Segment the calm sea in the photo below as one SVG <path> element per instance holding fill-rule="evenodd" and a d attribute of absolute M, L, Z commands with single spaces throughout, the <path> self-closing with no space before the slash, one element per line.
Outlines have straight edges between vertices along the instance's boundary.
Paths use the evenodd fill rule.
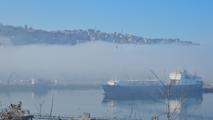
<path fill-rule="evenodd" d="M 91 115 L 96 117 L 111 118 L 117 118 L 140 119 L 151 119 L 152 116 L 157 115 L 160 119 L 164 119 L 165 115 L 167 111 L 167 104 L 165 104 L 165 100 L 112 100 L 105 99 L 103 93 L 102 89 L 91 89 L 89 90 L 67 90 L 57 91 L 53 90 L 46 93 L 40 94 L 35 93 L 31 92 L 22 92 L 4 93 L 0 93 L 1 102 L 1 106 L 5 107 L 11 103 L 17 103 L 21 100 L 24 108 L 29 110 L 33 113 L 37 114 L 41 112 L 43 114 L 50 114 L 51 102 L 53 97 L 53 115 L 75 116 L 79 115 L 85 112 L 91 113 Z M 209 119 L 209 120 L 213 119 L 213 113 L 212 115 L 213 107 L 212 103 L 213 99 L 213 94 L 203 94 L 203 98 L 187 98 L 172 100 L 169 101 L 170 107 L 170 111 L 175 111 L 174 116 L 182 120 L 194 120 L 199 119 L 205 120 Z"/>

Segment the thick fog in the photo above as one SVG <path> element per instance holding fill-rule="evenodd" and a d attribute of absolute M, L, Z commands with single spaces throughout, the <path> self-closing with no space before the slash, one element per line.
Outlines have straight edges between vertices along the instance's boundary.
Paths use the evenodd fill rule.
<path fill-rule="evenodd" d="M 181 70 L 185 69 L 192 73 L 195 73 L 203 77 L 204 81 L 212 81 L 213 75 L 212 73 L 213 69 L 213 53 L 212 55 L 213 45 L 190 46 L 172 45 L 124 45 L 101 42 L 91 42 L 72 46 L 46 45 L 11 46 L 5 47 L 0 47 L 0 79 L 6 81 L 12 72 L 13 74 L 9 79 L 22 79 L 41 78 L 43 79 L 65 81 L 77 84 L 81 83 L 88 84 L 101 84 L 110 79 L 150 79 L 154 78 L 150 71 L 153 70 L 162 79 L 167 79 L 168 73 L 175 70 Z"/>

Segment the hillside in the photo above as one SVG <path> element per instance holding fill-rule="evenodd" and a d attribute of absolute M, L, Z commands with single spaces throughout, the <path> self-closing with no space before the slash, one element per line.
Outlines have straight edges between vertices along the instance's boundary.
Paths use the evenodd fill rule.
<path fill-rule="evenodd" d="M 103 32 L 99 30 L 92 29 L 84 30 L 80 29 L 76 30 L 68 30 L 48 31 L 39 29 L 35 29 L 26 25 L 23 27 L 19 27 L 8 25 L 6 25 L 0 24 L 0 45 L 5 45 L 10 44 L 15 45 L 19 45 L 40 44 L 51 44 L 70 45 L 74 45 L 80 43 L 91 41 L 103 41 L 115 43 L 126 44 L 171 44 L 192 45 L 199 45 L 190 41 L 183 41 L 179 39 L 175 38 L 170 38 L 166 39 L 162 38 L 145 38 L 143 37 L 130 34 L 125 34 L 116 32 L 112 33 Z"/>

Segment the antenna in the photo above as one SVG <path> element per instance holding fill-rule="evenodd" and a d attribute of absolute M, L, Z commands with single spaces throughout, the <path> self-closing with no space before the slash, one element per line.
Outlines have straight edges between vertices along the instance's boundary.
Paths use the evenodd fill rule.
<path fill-rule="evenodd" d="M 54 103 L 53 105 L 54 99 L 53 95 L 52 97 L 51 106 L 50 113 L 50 117 L 52 117 L 53 107 Z"/>
<path fill-rule="evenodd" d="M 164 90 L 160 90 L 161 95 L 164 96 L 166 95 L 167 99 L 169 95 L 165 94 L 168 92 L 170 93 L 170 89 L 169 91 L 170 87 L 170 85 L 168 89 L 168 87 L 155 73 L 151 70 L 149 71 L 158 79 Z"/>
<path fill-rule="evenodd" d="M 155 79 L 156 77 L 158 81 L 159 80 L 161 84 L 165 87 L 166 87 L 165 83 L 163 82 L 162 81 L 157 75 L 158 74 L 155 74 L 153 70 L 150 70 L 150 72 L 154 75 Z"/>
<path fill-rule="evenodd" d="M 9 85 L 10 84 L 10 80 L 15 73 L 16 75 L 16 72 L 13 72 L 9 74 L 9 76 L 7 80 L 7 84 Z"/>

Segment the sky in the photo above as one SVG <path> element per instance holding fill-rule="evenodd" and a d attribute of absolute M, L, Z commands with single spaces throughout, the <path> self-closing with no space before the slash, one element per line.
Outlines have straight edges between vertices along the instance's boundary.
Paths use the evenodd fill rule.
<path fill-rule="evenodd" d="M 0 23 L 5 24 L 19 26 L 24 26 L 25 24 L 34 28 L 50 30 L 79 29 L 87 29 L 92 28 L 107 32 L 118 32 L 129 33 L 145 37 L 158 38 L 179 38 L 182 40 L 192 41 L 202 43 L 212 43 L 213 35 L 213 0 L 0 0 Z"/>

